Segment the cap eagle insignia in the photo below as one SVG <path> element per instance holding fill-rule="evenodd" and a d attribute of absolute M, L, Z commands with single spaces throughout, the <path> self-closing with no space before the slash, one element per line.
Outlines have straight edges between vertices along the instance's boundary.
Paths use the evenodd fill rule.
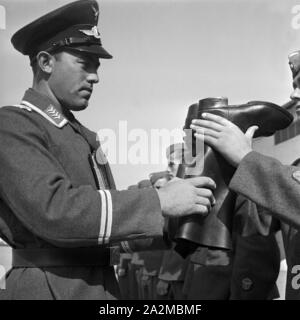
<path fill-rule="evenodd" d="M 98 26 L 94 26 L 91 30 L 78 30 L 88 36 L 93 37 L 97 39 L 100 39 L 100 33 L 97 27 Z"/>

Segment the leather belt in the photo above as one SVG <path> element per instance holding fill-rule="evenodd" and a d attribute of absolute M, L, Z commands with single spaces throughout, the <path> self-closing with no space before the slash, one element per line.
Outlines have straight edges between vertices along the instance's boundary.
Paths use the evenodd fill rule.
<path fill-rule="evenodd" d="M 103 249 L 104 248 L 45 248 L 23 249 L 12 249 L 12 267 L 19 267 L 34 268 L 45 267 L 75 267 L 98 266 L 107 266 L 115 264 L 118 262 L 118 254 L 116 247 Z"/>

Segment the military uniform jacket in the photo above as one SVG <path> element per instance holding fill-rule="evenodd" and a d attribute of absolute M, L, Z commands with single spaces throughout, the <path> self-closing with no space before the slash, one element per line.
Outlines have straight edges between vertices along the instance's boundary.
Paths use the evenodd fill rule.
<path fill-rule="evenodd" d="M 185 281 L 185 291 L 189 299 L 220 300 L 262 300 L 275 298 L 279 297 L 276 285 L 276 280 L 278 276 L 280 264 L 280 253 L 274 233 L 270 232 L 274 229 L 272 225 L 272 217 L 263 210 L 243 196 L 238 195 L 235 204 L 232 235 L 233 249 L 229 251 L 227 250 L 199 247 L 192 256 L 191 254 L 189 270 L 186 274 Z"/>
<path fill-rule="evenodd" d="M 282 222 L 282 229 L 285 247 L 288 266 L 287 284 L 286 291 L 286 299 L 300 299 L 300 281 L 299 277 L 300 253 L 300 239 L 299 235 L 300 221 L 300 188 L 299 167 L 283 165 L 278 161 L 274 159 L 255 152 L 251 152 L 244 157 L 230 183 L 230 189 L 247 197 L 276 217 Z"/>
<path fill-rule="evenodd" d="M 1 166 L 0 185 L 0 235 L 12 248 L 77 247 L 104 247 L 123 240 L 162 236 L 163 220 L 157 192 L 151 188 L 119 191 L 115 190 L 113 181 L 108 164 L 103 163 L 103 155 L 96 135 L 78 122 L 71 113 L 65 114 L 51 100 L 32 89 L 28 89 L 20 105 L 4 107 L 0 109 L 0 162 Z M 74 268 L 50 268 L 46 270 L 32 268 L 25 270 L 12 270 L 7 282 L 6 298 L 57 298 L 102 299 L 114 297 L 117 293 L 112 266 L 106 268 Z"/>

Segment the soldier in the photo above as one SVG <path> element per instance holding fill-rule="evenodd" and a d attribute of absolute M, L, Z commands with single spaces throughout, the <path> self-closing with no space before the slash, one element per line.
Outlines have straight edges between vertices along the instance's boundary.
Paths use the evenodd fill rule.
<path fill-rule="evenodd" d="M 115 276 L 109 247 L 114 243 L 129 239 L 155 237 L 162 237 L 164 217 L 185 215 L 190 213 L 207 214 L 214 200 L 210 189 L 214 189 L 214 182 L 207 178 L 192 179 L 188 181 L 178 180 L 167 184 L 158 190 L 151 188 L 117 191 L 110 170 L 94 133 L 81 124 L 71 112 L 86 109 L 95 84 L 99 81 L 97 72 L 100 58 L 107 59 L 112 57 L 102 46 L 97 26 L 99 9 L 96 0 L 84 0 L 71 3 L 47 14 L 22 28 L 13 35 L 12 43 L 17 51 L 29 56 L 33 72 L 33 86 L 26 91 L 21 103 L 0 109 L 0 160 L 2 171 L 0 179 L 0 235 L 13 249 L 13 266 L 7 277 L 7 289 L 1 292 L 2 299 L 113 299 L 119 297 L 119 291 Z"/>
<path fill-rule="evenodd" d="M 203 119 L 199 120 L 194 120 L 191 127 L 197 131 L 196 136 L 199 140 L 203 141 L 222 154 L 230 164 L 237 168 L 229 184 L 230 189 L 246 197 L 265 209 L 267 213 L 279 219 L 282 223 L 283 237 L 285 241 L 285 246 L 288 266 L 288 270 L 286 294 L 286 299 L 300 299 L 299 282 L 299 274 L 298 267 L 300 263 L 299 246 L 300 210 L 300 171 L 296 163 L 291 166 L 282 164 L 277 160 L 259 153 L 252 150 L 252 138 L 257 127 L 253 126 L 248 129 L 245 134 L 234 124 L 228 120 L 219 116 L 207 113 L 202 115 Z M 296 51 L 288 57 L 293 74 L 293 84 L 294 90 L 291 97 L 294 102 L 298 104 L 300 97 L 300 51 Z"/>

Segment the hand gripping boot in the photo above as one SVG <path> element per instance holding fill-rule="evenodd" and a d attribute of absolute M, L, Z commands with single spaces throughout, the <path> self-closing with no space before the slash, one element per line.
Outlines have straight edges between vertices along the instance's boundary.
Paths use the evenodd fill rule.
<path fill-rule="evenodd" d="M 235 202 L 235 194 L 228 189 L 228 185 L 234 173 L 235 169 L 217 152 L 205 144 L 202 165 L 202 172 L 196 176 L 208 176 L 216 182 L 217 187 L 214 193 L 216 199 L 216 203 L 207 217 L 199 217 L 199 215 L 192 215 L 177 219 L 169 225 L 176 226 L 177 230 L 169 230 L 177 242 L 176 249 L 178 253 L 185 257 L 196 249 L 199 245 L 214 248 L 229 250 L 232 248 L 231 236 Z M 228 98 L 209 98 L 198 101 L 200 102 L 190 106 L 188 112 L 184 128 L 189 130 L 192 119 L 200 119 L 203 112 L 209 112 L 226 118 L 234 123 L 244 132 L 252 125 L 258 125 L 259 129 L 255 133 L 255 137 L 269 136 L 274 134 L 278 130 L 284 129 L 292 123 L 293 117 L 289 112 L 279 106 L 269 102 L 261 101 L 251 101 L 242 105 L 228 105 Z M 185 167 L 185 178 L 195 176 L 189 172 L 187 164 Z M 192 148 L 195 146 L 195 140 L 193 140 Z"/>

